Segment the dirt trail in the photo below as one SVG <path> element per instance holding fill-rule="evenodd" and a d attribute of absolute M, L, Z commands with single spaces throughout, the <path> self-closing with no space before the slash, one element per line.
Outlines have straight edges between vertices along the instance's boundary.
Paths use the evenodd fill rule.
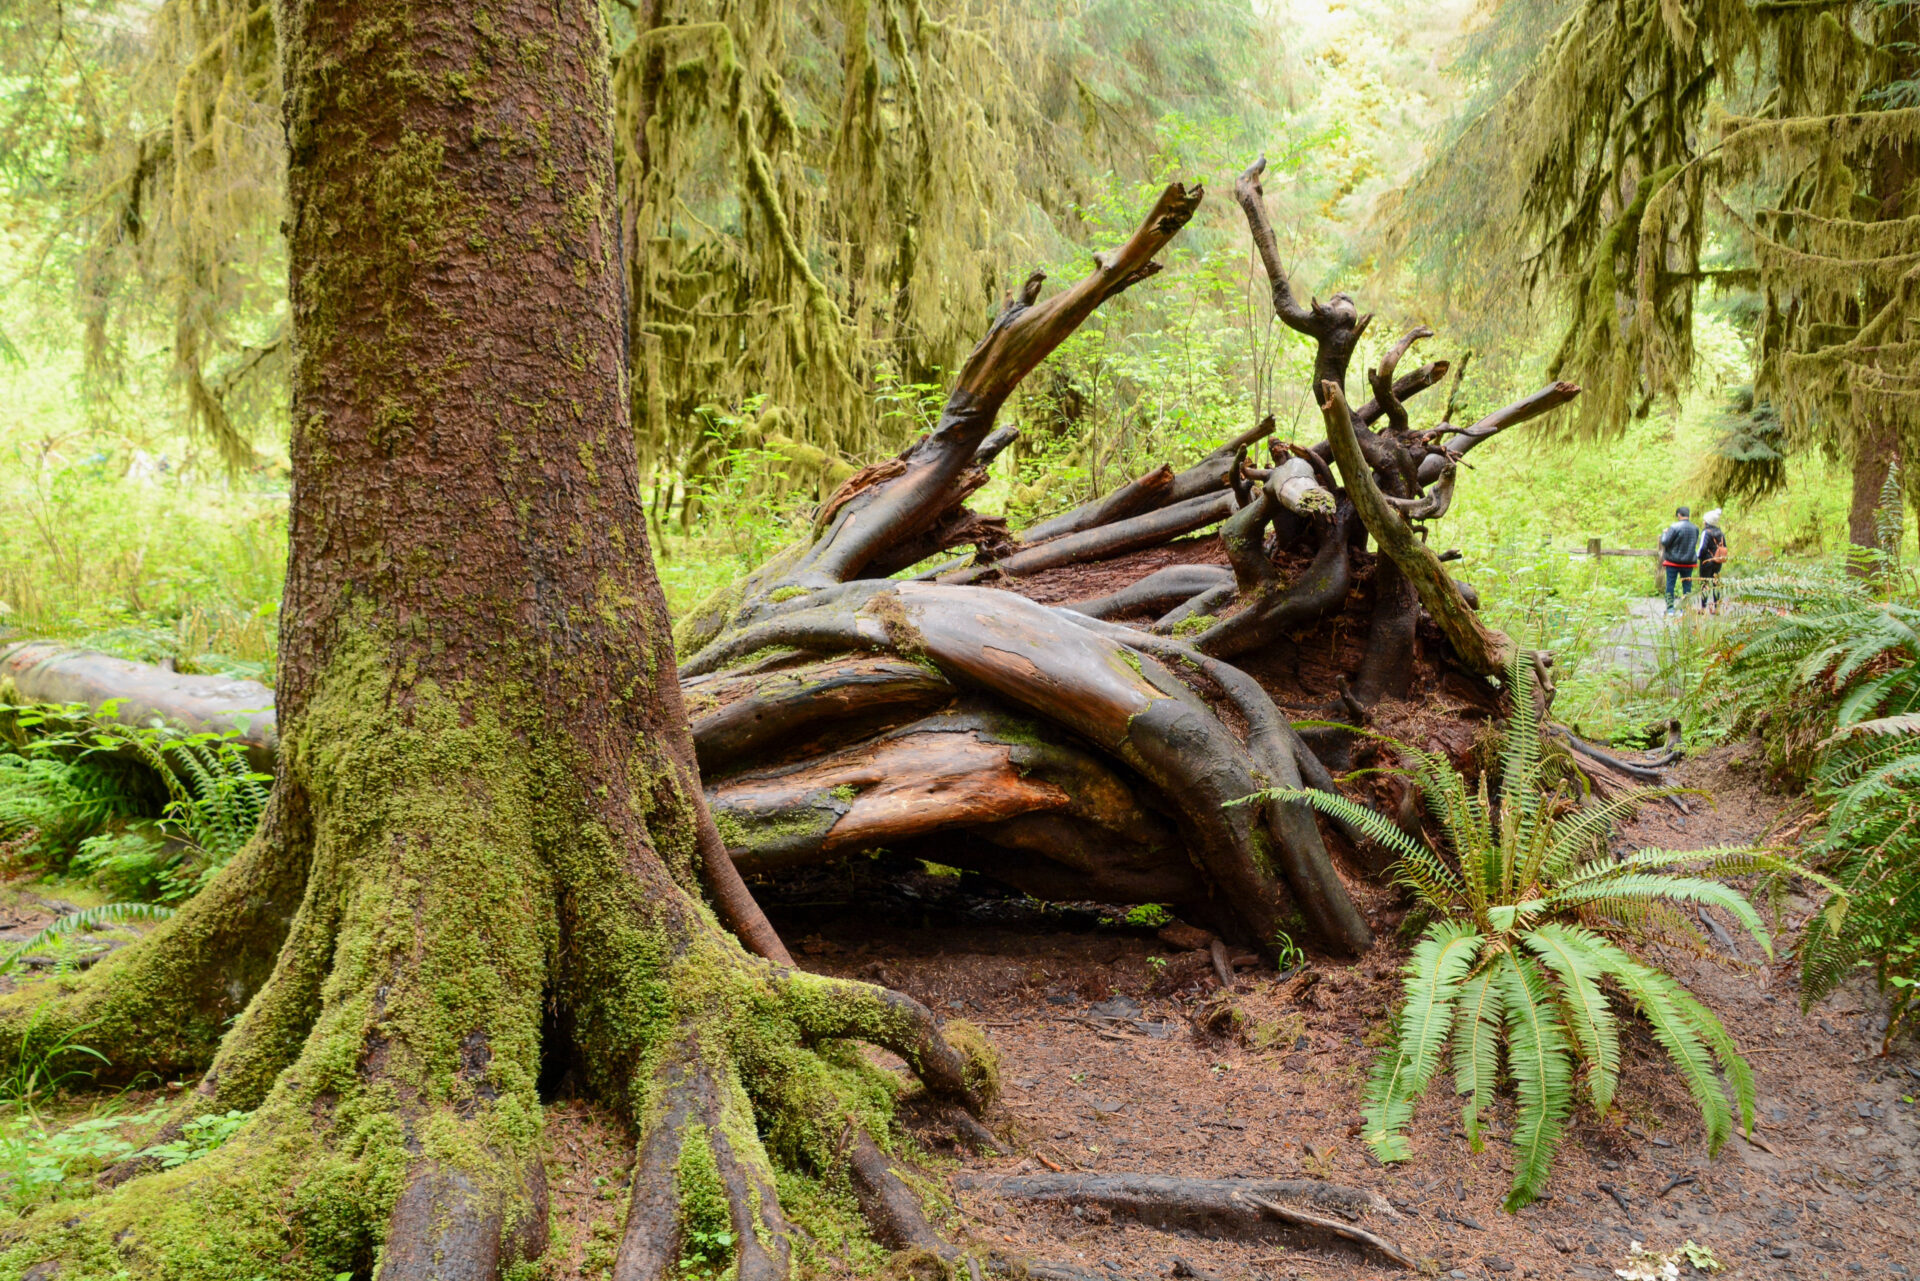
<path fill-rule="evenodd" d="M 1674 970 L 1724 1018 L 1756 1070 L 1762 1147 L 1738 1139 L 1709 1161 L 1696 1113 L 1644 1027 L 1628 1027 L 1620 1104 L 1606 1121 L 1577 1116 L 1556 1164 L 1548 1199 L 1511 1217 L 1498 1208 L 1511 1171 L 1503 1140 L 1474 1155 L 1458 1130 L 1456 1104 L 1440 1086 L 1421 1109 L 1413 1130 L 1414 1161 L 1381 1169 L 1357 1140 L 1359 1092 L 1392 1003 L 1401 949 L 1390 942 L 1356 968 L 1320 963 L 1283 981 L 1270 971 L 1243 970 L 1237 985 L 1245 1035 L 1226 1039 L 1196 1032 L 1189 1019 L 1218 985 L 1201 953 L 1176 954 L 1145 932 L 990 923 L 957 915 L 936 876 L 889 890 L 858 879 L 787 892 L 771 909 L 809 967 L 894 984 L 948 1015 L 983 1022 L 1004 1056 L 1006 1095 L 997 1125 L 1017 1150 L 1005 1159 L 956 1154 L 946 1171 L 1039 1171 L 1047 1167 L 1261 1178 L 1320 1177 L 1385 1193 L 1404 1216 L 1386 1230 L 1447 1275 L 1611 1278 L 1636 1240 L 1666 1251 L 1689 1239 L 1711 1248 L 1733 1276 L 1920 1277 L 1920 1131 L 1910 1099 L 1920 1094 L 1920 1063 L 1909 1044 L 1892 1059 L 1875 1059 L 1881 1006 L 1868 987 L 1848 987 L 1804 1017 L 1797 1009 L 1791 962 L 1746 968 L 1669 954 Z M 1206 1240 L 999 1203 L 986 1193 L 961 1191 L 959 1236 L 1002 1250 L 1128 1277 L 1167 1277 L 1175 1257 L 1222 1278 L 1350 1278 L 1397 1275 L 1348 1251 L 1279 1240 L 1253 1243 Z M 1690 848 L 1762 837 L 1777 810 L 1732 749 L 1682 767 L 1682 781 L 1714 791 L 1720 806 L 1686 816 L 1660 807 L 1620 834 L 1624 843 Z M 1491 1131 L 1504 1135 L 1512 1112 L 1504 1103 Z M 1786 915 L 1797 926 L 1812 904 L 1793 902 Z"/>

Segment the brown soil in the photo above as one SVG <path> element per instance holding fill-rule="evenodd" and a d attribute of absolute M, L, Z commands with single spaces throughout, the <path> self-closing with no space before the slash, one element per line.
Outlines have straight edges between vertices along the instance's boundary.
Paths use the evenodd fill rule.
<path fill-rule="evenodd" d="M 1095 911 L 1071 906 L 1043 916 L 1018 900 L 982 898 L 961 881 L 864 861 L 782 889 L 769 910 L 807 967 L 897 986 L 947 1016 L 981 1023 L 1003 1056 L 1005 1097 L 990 1122 L 1016 1151 L 1002 1159 L 959 1150 L 943 1126 L 907 1117 L 936 1175 L 950 1187 L 956 1172 L 1137 1171 L 1201 1176 L 1316 1177 L 1383 1192 L 1404 1217 L 1378 1227 L 1445 1276 L 1611 1278 L 1636 1240 L 1667 1251 L 1690 1239 L 1711 1249 L 1735 1277 L 1920 1277 L 1920 1133 L 1911 1099 L 1920 1094 L 1920 1059 L 1909 1042 L 1889 1058 L 1875 1057 L 1884 1008 L 1867 985 L 1849 987 L 1804 1016 L 1798 1011 L 1791 960 L 1761 966 L 1744 940 L 1740 964 L 1667 952 L 1659 958 L 1722 1015 L 1753 1065 L 1759 1088 L 1759 1145 L 1737 1138 L 1709 1160 L 1696 1112 L 1644 1026 L 1629 1025 L 1619 1106 L 1604 1120 L 1580 1113 L 1567 1131 L 1546 1200 L 1510 1216 L 1499 1208 L 1511 1174 L 1503 1134 L 1512 1121 L 1510 1101 L 1494 1117 L 1486 1150 L 1470 1152 L 1448 1090 L 1438 1084 L 1413 1125 L 1413 1161 L 1382 1169 L 1356 1138 L 1360 1092 L 1395 998 L 1397 912 L 1384 894 L 1365 904 L 1387 942 L 1354 967 L 1317 960 L 1299 974 L 1243 969 L 1232 998 L 1242 1030 L 1223 1038 L 1195 1027 L 1221 1000 L 1204 953 L 1172 951 L 1149 930 L 1095 925 Z M 1224 1280 L 1404 1276 L 1343 1248 L 1201 1239 L 1051 1212 L 965 1190 L 947 1227 L 957 1239 L 1000 1252 L 1136 1278 L 1167 1277 L 1175 1257 Z M 598 1276 L 623 1202 L 624 1144 L 602 1118 L 566 1104 L 550 1113 L 555 1208 L 570 1275 Z M 1623 843 L 1689 848 L 1764 837 L 1780 808 L 1736 749 L 1721 749 L 1680 769 L 1681 781 L 1713 792 L 1717 808 L 1651 809 L 1621 834 Z M 1789 901 L 1782 944 L 1788 944 L 1812 903 Z"/>

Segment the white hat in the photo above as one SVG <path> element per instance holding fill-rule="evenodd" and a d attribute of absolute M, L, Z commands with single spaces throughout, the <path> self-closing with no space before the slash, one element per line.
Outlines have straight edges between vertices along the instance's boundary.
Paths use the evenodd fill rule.
<path fill-rule="evenodd" d="M 1716 508 L 1707 512 L 1703 518 L 1703 523 L 1708 524 L 1713 524 L 1717 523 L 1722 513 L 1721 509 Z"/>

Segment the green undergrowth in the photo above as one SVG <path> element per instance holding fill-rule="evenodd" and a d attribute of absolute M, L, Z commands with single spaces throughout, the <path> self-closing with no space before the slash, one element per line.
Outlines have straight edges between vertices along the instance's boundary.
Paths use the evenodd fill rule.
<path fill-rule="evenodd" d="M 112 898 L 139 903 L 174 903 L 185 899 L 206 883 L 252 837 L 266 804 L 272 777 L 255 770 L 234 734 L 189 734 L 95 718 L 86 707 L 0 704 L 0 869 L 12 875 L 76 880 Z"/>

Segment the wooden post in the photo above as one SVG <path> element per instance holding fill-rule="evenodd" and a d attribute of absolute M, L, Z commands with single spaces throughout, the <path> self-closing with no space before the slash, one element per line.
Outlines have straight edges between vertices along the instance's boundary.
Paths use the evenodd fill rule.
<path fill-rule="evenodd" d="M 1596 563 L 1601 554 L 1601 548 L 1602 540 L 1598 537 L 1590 537 L 1587 541 L 1587 553 L 1590 557 L 1595 559 Z"/>

